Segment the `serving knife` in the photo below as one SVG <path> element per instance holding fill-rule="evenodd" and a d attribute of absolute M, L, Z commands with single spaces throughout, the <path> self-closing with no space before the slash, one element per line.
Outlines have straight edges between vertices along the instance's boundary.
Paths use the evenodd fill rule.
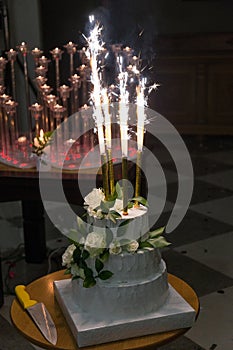
<path fill-rule="evenodd" d="M 54 345 L 56 345 L 57 341 L 57 333 L 55 325 L 51 317 L 51 316 L 43 303 L 35 300 L 30 299 L 30 296 L 26 290 L 26 287 L 23 285 L 17 285 L 15 288 L 15 292 L 18 299 L 23 308 L 27 311 L 39 329 L 43 335 L 48 341 Z"/>

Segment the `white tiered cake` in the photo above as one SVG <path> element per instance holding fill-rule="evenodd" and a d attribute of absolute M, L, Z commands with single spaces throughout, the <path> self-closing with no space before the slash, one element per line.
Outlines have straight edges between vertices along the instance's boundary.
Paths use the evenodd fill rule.
<path fill-rule="evenodd" d="M 133 253 L 125 250 L 117 254 L 110 254 L 108 259 L 104 264 L 104 269 L 113 272 L 111 278 L 104 280 L 97 278 L 96 285 L 90 288 L 83 288 L 83 278 L 58 281 L 54 281 L 55 294 L 79 347 L 103 343 L 180 328 L 191 326 L 194 321 L 195 312 L 168 283 L 166 265 L 161 256 L 159 249 L 149 247 L 141 250 L 139 246 Z M 135 211 L 135 220 L 129 221 L 132 230 L 132 237 L 149 242 L 148 237 L 145 233 L 145 229 L 148 225 L 148 215 L 146 209 L 130 209 L 130 216 L 131 220 Z M 90 269 L 95 270 L 95 260 L 90 257 L 86 260 Z M 122 219 L 118 219 L 116 227 L 120 227 Z M 129 232 L 129 226 L 125 232 Z M 102 224 L 107 222 L 103 219 Z"/>

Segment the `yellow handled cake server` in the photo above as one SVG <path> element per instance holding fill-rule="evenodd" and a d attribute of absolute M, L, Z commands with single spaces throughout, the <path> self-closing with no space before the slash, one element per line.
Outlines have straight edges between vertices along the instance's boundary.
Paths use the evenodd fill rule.
<path fill-rule="evenodd" d="M 35 300 L 30 299 L 30 295 L 27 293 L 26 288 L 24 285 L 19 285 L 15 287 L 15 292 L 18 299 L 23 308 L 27 311 L 43 335 L 48 341 L 54 345 L 57 343 L 57 333 L 55 325 L 49 313 L 44 304 Z"/>

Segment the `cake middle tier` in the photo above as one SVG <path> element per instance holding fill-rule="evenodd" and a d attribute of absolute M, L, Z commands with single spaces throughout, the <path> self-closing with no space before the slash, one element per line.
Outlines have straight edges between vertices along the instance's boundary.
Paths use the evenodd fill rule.
<path fill-rule="evenodd" d="M 140 281 L 137 278 L 137 281 L 131 279 L 129 274 L 128 281 L 116 282 L 113 283 L 110 278 L 108 281 L 98 281 L 94 287 L 90 288 L 84 288 L 80 279 L 72 281 L 72 299 L 82 312 L 87 313 L 92 319 L 101 320 L 105 322 L 109 322 L 123 318 L 141 317 L 145 314 L 153 312 L 163 305 L 168 295 L 168 289 L 167 274 L 165 262 L 162 259 L 159 264 L 158 271 L 153 276 L 145 277 Z"/>

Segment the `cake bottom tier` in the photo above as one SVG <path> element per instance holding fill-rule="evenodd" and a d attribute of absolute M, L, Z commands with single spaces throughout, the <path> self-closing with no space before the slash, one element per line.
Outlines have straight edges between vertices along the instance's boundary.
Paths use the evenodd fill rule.
<path fill-rule="evenodd" d="M 83 313 L 87 314 L 93 320 L 99 321 L 104 320 L 110 322 L 121 318 L 125 320 L 136 317 L 156 311 L 159 307 L 165 303 L 168 295 L 168 287 L 166 266 L 165 262 L 161 260 L 158 272 L 154 276 L 142 281 L 136 281 L 129 283 L 114 284 L 105 282 L 101 283 L 98 282 L 96 286 L 92 288 L 83 288 L 81 279 L 72 281 L 72 297 L 73 301 Z"/>
<path fill-rule="evenodd" d="M 137 317 L 133 317 L 129 319 L 122 318 L 111 322 L 107 320 L 95 321 L 86 313 L 81 310 L 73 300 L 72 295 L 72 281 L 65 279 L 54 282 L 54 289 L 55 295 L 75 339 L 80 347 L 90 346 L 105 343 L 142 336 L 183 328 L 191 327 L 194 323 L 196 314 L 194 309 L 181 297 L 171 285 L 169 285 L 168 296 L 164 304 L 157 310 L 151 313 L 145 313 Z M 118 348 L 123 345 L 117 345 Z M 156 302 L 155 297 L 153 300 Z"/>

